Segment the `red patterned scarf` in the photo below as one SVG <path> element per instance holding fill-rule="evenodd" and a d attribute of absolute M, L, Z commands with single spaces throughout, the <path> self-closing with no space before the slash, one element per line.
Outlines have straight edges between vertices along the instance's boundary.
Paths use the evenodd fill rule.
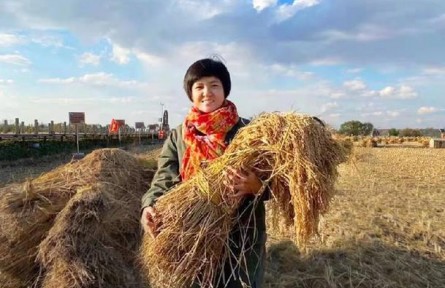
<path fill-rule="evenodd" d="M 202 161 L 206 161 L 214 159 L 222 155 L 226 148 L 225 138 L 227 134 L 239 120 L 239 118 L 236 107 L 231 101 L 226 100 L 222 107 L 210 113 L 203 113 L 193 106 L 189 112 L 183 124 L 183 137 L 187 147 L 185 151 L 181 165 L 181 176 L 183 181 L 188 179 L 195 175 L 199 168 Z"/>

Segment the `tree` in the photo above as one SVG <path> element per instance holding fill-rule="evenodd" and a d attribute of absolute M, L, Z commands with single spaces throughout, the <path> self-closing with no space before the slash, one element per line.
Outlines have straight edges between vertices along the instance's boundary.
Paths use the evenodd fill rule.
<path fill-rule="evenodd" d="M 417 129 L 405 128 L 400 131 L 399 136 L 404 137 L 418 137 L 422 136 L 422 133 Z"/>
<path fill-rule="evenodd" d="M 388 130 L 389 137 L 390 136 L 399 136 L 399 130 L 396 129 L 396 128 L 392 128 Z"/>
<path fill-rule="evenodd" d="M 359 136 L 360 135 L 368 135 L 372 132 L 373 128 L 373 124 L 367 122 L 365 123 L 360 123 L 362 122 L 355 120 L 351 120 L 353 121 L 348 121 L 342 124 L 341 125 L 339 131 L 340 134 L 349 135 Z"/>
<path fill-rule="evenodd" d="M 368 122 L 364 123 L 363 123 L 361 128 L 361 132 L 362 134 L 360 135 L 370 135 L 373 131 L 374 127 L 373 124 L 372 124 Z"/>

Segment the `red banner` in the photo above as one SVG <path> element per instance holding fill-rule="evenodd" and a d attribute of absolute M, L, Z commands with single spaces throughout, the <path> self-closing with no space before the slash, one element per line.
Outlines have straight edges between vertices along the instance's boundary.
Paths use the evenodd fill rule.
<path fill-rule="evenodd" d="M 110 133 L 114 133 L 118 132 L 118 131 L 120 127 L 120 122 L 115 120 L 116 119 L 112 119 L 111 123 L 109 127 L 109 131 Z"/>

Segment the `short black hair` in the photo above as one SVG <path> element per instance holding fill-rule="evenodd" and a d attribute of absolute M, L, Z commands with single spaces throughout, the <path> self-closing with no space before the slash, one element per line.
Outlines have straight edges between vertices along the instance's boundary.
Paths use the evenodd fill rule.
<path fill-rule="evenodd" d="M 184 89 L 190 100 L 192 99 L 192 87 L 195 82 L 204 77 L 209 77 L 213 76 L 217 78 L 221 81 L 223 87 L 225 99 L 230 94 L 231 86 L 231 78 L 226 66 L 221 62 L 210 58 L 206 58 L 197 61 L 192 64 L 188 69 L 184 77 L 183 86 L 184 84 Z"/>

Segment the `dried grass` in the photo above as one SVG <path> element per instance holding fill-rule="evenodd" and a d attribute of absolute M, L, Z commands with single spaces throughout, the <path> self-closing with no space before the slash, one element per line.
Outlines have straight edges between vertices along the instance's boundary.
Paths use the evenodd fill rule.
<path fill-rule="evenodd" d="M 66 206 L 58 215 L 53 226 L 39 248 L 38 259 L 46 270 L 42 288 L 74 287 L 141 287 L 138 270 L 134 262 L 140 239 L 139 218 L 140 195 L 146 187 L 135 187 L 131 190 L 127 190 L 109 183 L 99 183 L 82 189 L 68 202 Z"/>
<path fill-rule="evenodd" d="M 287 239 L 292 236 L 292 230 L 282 234 L 272 223 L 268 222 L 269 235 L 265 283 L 264 288 L 303 287 L 315 288 L 350 287 L 372 288 L 379 287 L 406 288 L 443 287 L 445 282 L 445 225 L 444 221 L 445 181 L 445 149 L 424 149 L 402 148 L 380 149 L 355 148 L 357 162 L 353 164 L 342 164 L 339 168 L 340 176 L 337 182 L 338 192 L 332 201 L 331 207 L 320 222 L 320 236 L 312 239 L 308 245 L 309 253 L 301 253 L 297 247 Z"/>
<path fill-rule="evenodd" d="M 2 228 L 0 232 L 0 272 L 3 277 L 7 277 L 9 282 L 19 283 L 23 286 L 31 285 L 37 277 L 40 270 L 39 264 L 35 261 L 39 246 L 53 225 L 55 217 L 65 206 L 69 199 L 79 191 L 98 183 L 108 183 L 120 191 L 130 191 L 142 195 L 143 191 L 148 187 L 146 174 L 137 160 L 129 154 L 119 149 L 101 149 L 93 152 L 80 161 L 67 164 L 59 167 L 34 179 L 29 180 L 22 184 L 12 184 L 0 189 L 0 215 L 2 222 Z M 135 213 L 139 213 L 137 207 Z"/>
<path fill-rule="evenodd" d="M 308 116 L 294 113 L 265 113 L 254 120 L 237 134 L 223 156 L 215 160 L 193 178 L 179 185 L 158 200 L 156 207 L 162 220 L 159 235 L 153 240 L 145 236 L 142 252 L 142 261 L 149 274 L 151 283 L 154 287 L 183 287 L 197 281 L 202 287 L 212 287 L 220 277 L 221 266 L 229 256 L 230 248 L 229 234 L 236 220 L 235 213 L 240 203 L 227 202 L 225 195 L 231 193 L 223 183 L 227 167 L 238 169 L 254 169 L 260 178 L 265 179 L 263 188 L 269 187 L 272 195 L 273 216 L 277 219 L 285 219 L 285 224 L 295 228 L 294 242 L 303 247 L 317 231 L 320 214 L 326 212 L 334 190 L 338 164 L 346 160 L 347 150 L 332 138 L 331 133 L 317 121 Z"/>

